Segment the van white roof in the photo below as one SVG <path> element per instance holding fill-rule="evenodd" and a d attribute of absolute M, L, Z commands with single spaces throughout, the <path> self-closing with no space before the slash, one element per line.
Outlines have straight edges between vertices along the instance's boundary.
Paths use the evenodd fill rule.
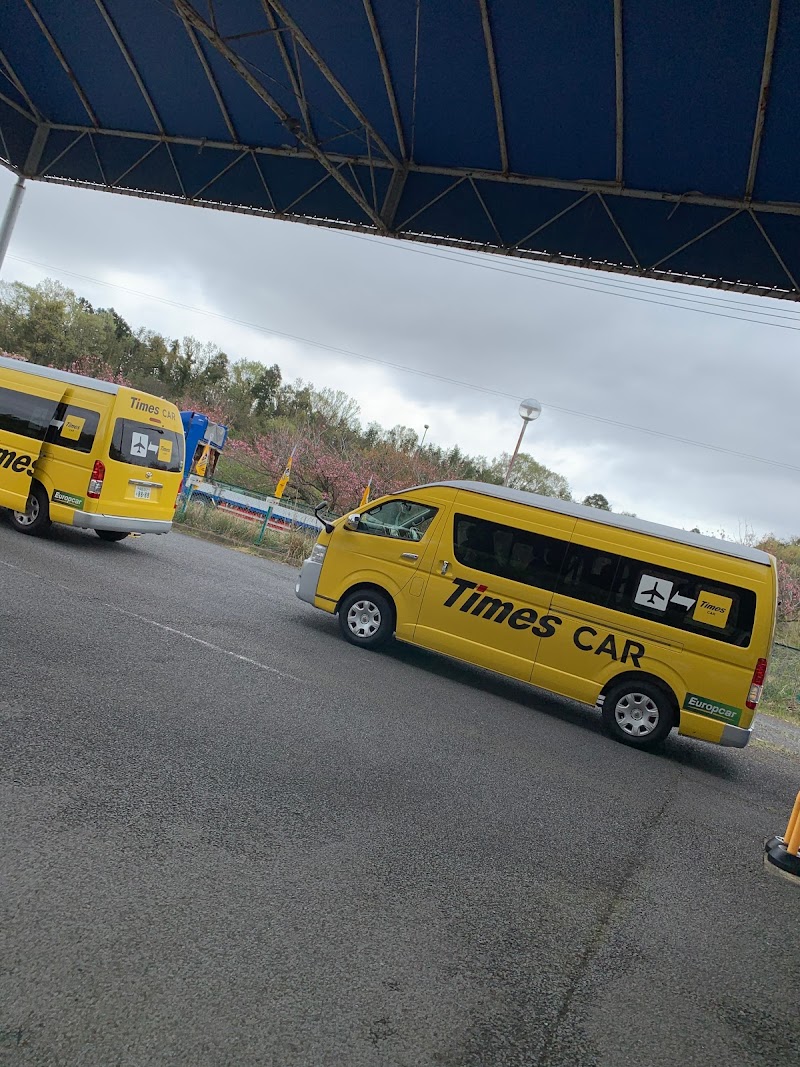
<path fill-rule="evenodd" d="M 0 356 L 0 369 L 7 369 L 30 374 L 34 376 L 60 381 L 71 385 L 84 387 L 110 394 L 117 394 L 120 388 L 118 384 L 106 382 L 86 376 L 72 373 L 33 363 Z"/>
<path fill-rule="evenodd" d="M 464 491 L 513 502 L 569 516 L 603 525 L 616 527 L 715 552 L 719 554 L 746 560 L 769 566 L 771 562 L 771 556 L 762 550 L 716 538 L 655 523 L 635 517 L 616 514 L 585 505 L 533 493 L 475 481 L 445 481 L 427 484 L 431 486 L 448 486 Z M 418 486 L 414 488 L 425 488 L 429 486 Z"/>

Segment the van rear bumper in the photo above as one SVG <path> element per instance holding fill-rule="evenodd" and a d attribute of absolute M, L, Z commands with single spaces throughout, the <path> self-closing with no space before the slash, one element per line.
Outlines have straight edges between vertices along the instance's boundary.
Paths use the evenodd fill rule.
<path fill-rule="evenodd" d="M 719 743 L 720 745 L 729 747 L 742 748 L 746 747 L 752 735 L 752 728 L 743 728 L 727 724 L 724 724 Z"/>
<path fill-rule="evenodd" d="M 73 516 L 73 525 L 80 528 L 132 533 L 150 533 L 161 534 L 168 533 L 172 527 L 172 520 L 151 520 L 95 513 L 88 513 L 77 509 Z"/>
<path fill-rule="evenodd" d="M 748 744 L 753 730 L 726 723 L 710 717 L 683 709 L 680 717 L 679 734 L 727 747 L 744 748 Z"/>

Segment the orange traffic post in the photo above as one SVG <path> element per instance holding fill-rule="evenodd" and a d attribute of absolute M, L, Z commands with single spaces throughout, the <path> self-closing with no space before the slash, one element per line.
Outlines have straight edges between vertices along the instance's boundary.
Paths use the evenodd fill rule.
<path fill-rule="evenodd" d="M 796 798 L 790 818 L 786 828 L 785 839 L 787 843 L 787 852 L 793 856 L 797 856 L 800 849 L 800 791 Z"/>
<path fill-rule="evenodd" d="M 765 845 L 764 863 L 766 868 L 772 872 L 800 886 L 800 792 L 798 792 L 790 815 L 784 837 L 776 836 L 768 839 Z"/>

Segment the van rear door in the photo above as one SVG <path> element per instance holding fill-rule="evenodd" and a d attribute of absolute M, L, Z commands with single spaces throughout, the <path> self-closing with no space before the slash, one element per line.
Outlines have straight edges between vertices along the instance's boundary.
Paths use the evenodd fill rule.
<path fill-rule="evenodd" d="M 10 372 L 3 374 L 0 386 L 0 506 L 21 512 L 26 510 L 35 465 L 41 451 L 43 442 L 66 387 L 57 381 Z"/>
<path fill-rule="evenodd" d="M 128 417 L 119 417 L 114 421 L 101 499 L 96 506 L 99 511 L 142 519 L 171 520 L 184 466 L 184 436 L 179 422 L 176 429 L 141 421 Z"/>

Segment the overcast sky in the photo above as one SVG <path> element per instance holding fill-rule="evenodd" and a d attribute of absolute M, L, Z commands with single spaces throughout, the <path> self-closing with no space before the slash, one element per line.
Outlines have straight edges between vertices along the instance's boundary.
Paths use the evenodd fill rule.
<path fill-rule="evenodd" d="M 29 182 L 2 277 L 34 284 L 49 276 L 60 280 L 98 306 L 114 306 L 133 327 L 145 326 L 175 338 L 190 335 L 216 343 L 231 356 L 278 363 L 286 380 L 298 378 L 349 392 L 359 403 L 363 422 L 410 426 L 433 443 L 491 457 L 513 448 L 520 426 L 518 400 L 531 396 L 542 402 L 543 416 L 529 426 L 523 449 L 568 479 L 575 499 L 603 492 L 615 510 L 629 510 L 644 518 L 710 533 L 800 535 L 797 486 L 800 467 L 796 411 L 800 388 L 800 309 L 796 304 L 492 257 L 124 196 Z M 0 169 L 0 207 L 16 179 Z M 350 356 L 317 345 L 349 350 Z"/>

